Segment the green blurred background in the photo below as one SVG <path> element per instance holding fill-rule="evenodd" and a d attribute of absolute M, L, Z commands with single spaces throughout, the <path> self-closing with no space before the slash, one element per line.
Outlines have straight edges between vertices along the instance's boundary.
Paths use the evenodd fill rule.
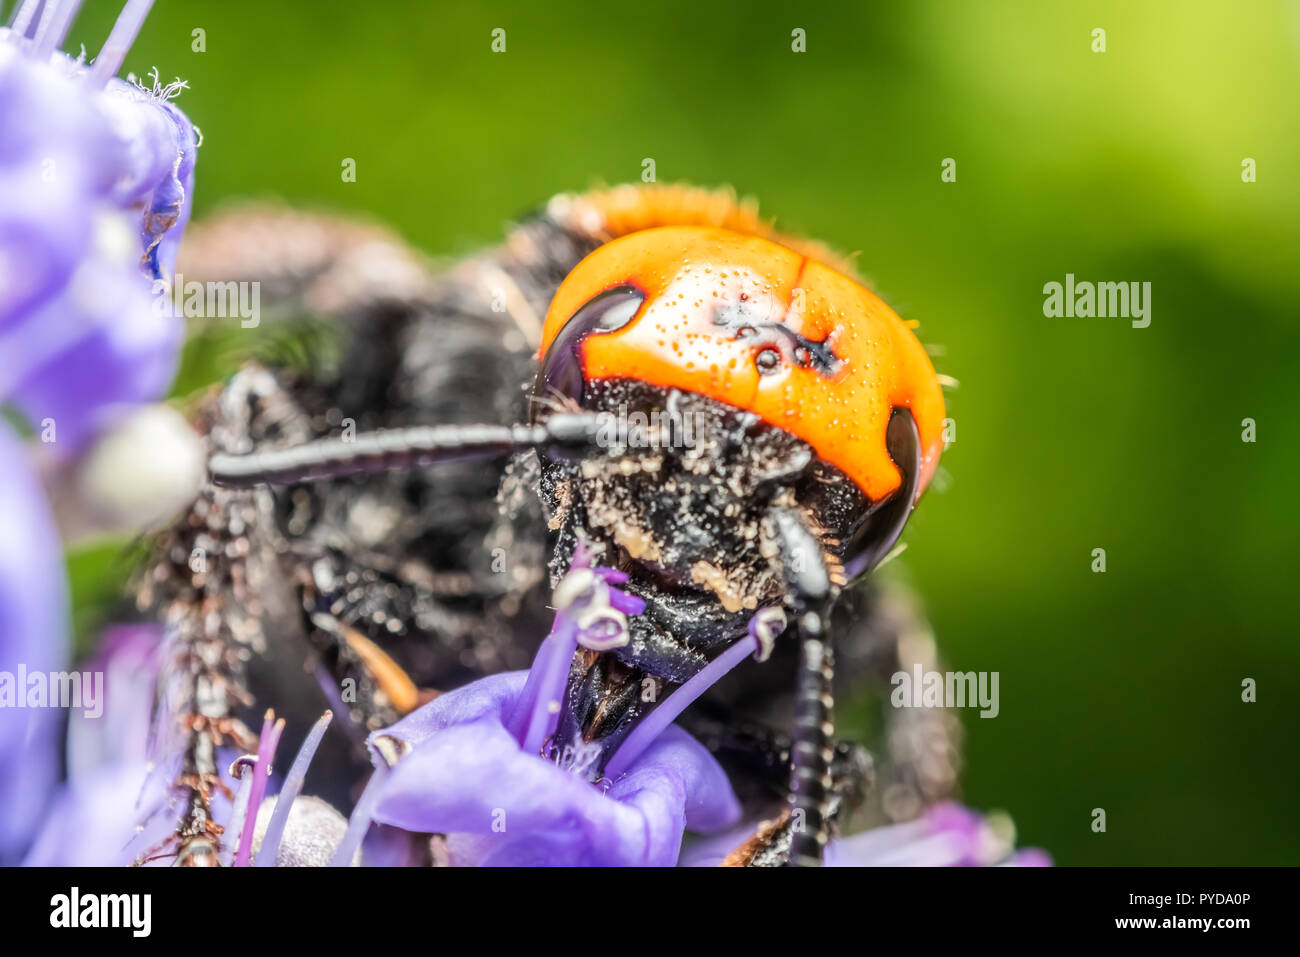
<path fill-rule="evenodd" d="M 427 253 L 456 256 L 500 238 L 504 223 L 558 192 L 639 179 L 644 157 L 655 158 L 658 180 L 733 185 L 786 227 L 852 252 L 878 292 L 938 348 L 936 366 L 962 383 L 949 397 L 958 437 L 943 459 L 946 476 L 913 518 L 901 571 L 924 596 L 947 660 L 958 670 L 1000 671 L 1001 715 L 986 721 L 967 711 L 966 802 L 1012 813 L 1022 842 L 1048 848 L 1060 864 L 1299 863 L 1295 574 L 1300 272 L 1299 7 L 1293 3 L 964 3 L 830 4 L 661 2 L 637 5 L 348 3 L 341 0 L 189 0 L 158 3 L 125 67 L 190 81 L 178 103 L 203 130 L 195 205 L 199 217 L 236 198 L 279 197 L 304 206 L 354 211 L 390 224 Z M 1152 323 L 1043 317 L 1043 285 L 1070 272 L 1081 280 L 1152 282 Z M 120 563 L 102 549 L 72 559 L 80 625 L 89 628 Z M 71 36 L 97 49 L 119 4 L 90 3 Z M 1244 677 L 1258 681 L 1258 703 L 1241 702 Z M 341 182 L 342 158 L 357 159 L 357 182 Z M 1092 549 L 1107 549 L 1107 573 L 1092 573 Z M 506 29 L 507 52 L 492 54 L 490 32 Z M 957 182 L 940 181 L 943 158 L 956 159 Z M 806 30 L 807 53 L 791 52 L 792 29 Z M 1257 160 L 1257 183 L 1242 182 L 1243 158 Z M 1095 807 L 1107 810 L 1107 833 L 1090 830 Z M 1242 419 L 1257 421 L 1258 441 L 1242 442 Z M 1092 52 L 1094 28 L 1106 29 L 1106 53 Z M 194 29 L 205 30 L 206 52 L 192 51 Z"/>

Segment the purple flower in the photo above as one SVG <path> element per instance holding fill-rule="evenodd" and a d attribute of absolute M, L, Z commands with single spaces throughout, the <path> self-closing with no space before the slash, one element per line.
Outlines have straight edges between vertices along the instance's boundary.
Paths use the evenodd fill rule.
<path fill-rule="evenodd" d="M 0 380 L 0 403 L 21 413 L 53 454 L 65 459 L 76 455 L 124 412 L 164 394 L 174 371 L 183 332 L 181 320 L 154 307 L 153 284 L 169 277 L 181 231 L 188 216 L 196 141 L 190 122 L 167 100 L 176 87 L 145 89 L 113 78 L 150 7 L 150 0 L 130 0 L 97 61 L 90 67 L 57 51 L 80 4 L 77 0 L 22 0 L 8 28 L 0 28 Z M 0 505 L 6 536 L 0 547 L 0 673 L 61 671 L 68 658 L 66 594 L 58 533 L 26 452 L 4 421 L 0 421 Z M 56 774 L 59 715 L 52 710 L 0 709 L 0 845 L 0 861 L 10 861 L 27 846 Z"/>
<path fill-rule="evenodd" d="M 945 802 L 929 808 L 916 820 L 863 832 L 834 842 L 827 849 L 826 862 L 828 866 L 930 866 L 953 867 L 984 866 L 1050 866 L 1050 858 L 1038 849 L 1015 850 L 1012 845 L 1014 830 L 1004 814 L 985 816 L 955 803 Z"/>
<path fill-rule="evenodd" d="M 101 696 L 91 713 L 74 711 L 70 718 L 66 753 L 67 779 L 51 796 L 44 796 L 39 833 L 23 863 L 30 866 L 122 866 L 138 862 L 160 866 L 173 862 L 179 847 L 175 837 L 181 809 L 174 786 L 181 756 L 157 737 L 166 731 L 153 723 L 164 644 L 160 625 L 131 625 L 112 628 L 102 636 L 96 656 L 85 665 L 83 674 L 102 674 Z M 225 829 L 221 863 L 239 866 L 308 866 L 329 864 L 344 836 L 348 820 L 323 800 L 300 795 L 306 772 L 332 717 L 327 711 L 307 736 L 284 775 L 271 773 L 283 723 L 268 712 L 256 755 L 240 755 L 226 748 L 219 751 L 217 765 L 224 770 L 209 799 L 213 822 Z M 376 834 L 366 856 L 381 859 L 383 834 Z M 349 864 L 363 859 L 356 846 L 349 851 Z"/>
<path fill-rule="evenodd" d="M 169 283 L 177 246 L 190 209 L 196 139 L 191 123 L 169 100 L 184 84 L 142 86 L 111 78 L 150 4 L 131 0 L 99 60 L 91 68 L 56 51 L 76 0 L 49 0 L 35 17 L 30 1 L 17 8 L 13 31 L 0 29 L 0 267 L 0 399 L 20 410 L 65 457 L 74 454 L 132 404 L 157 399 L 171 382 L 183 334 L 183 321 L 151 294 Z"/>
<path fill-rule="evenodd" d="M 27 453 L 12 435 L 0 426 L 0 526 L 5 532 L 0 538 L 0 682 L 16 682 L 20 668 L 30 672 L 63 670 L 68 657 L 66 599 L 63 564 L 54 523 L 40 488 L 25 461 Z M 18 700 L 5 702 L 0 688 L 0 790 L 0 864 L 11 863 L 23 852 L 55 781 L 59 765 L 57 745 L 61 716 L 51 708 L 27 708 Z M 26 689 L 14 685 L 11 693 L 25 697 Z"/>
<path fill-rule="evenodd" d="M 831 843 L 827 849 L 826 862 L 828 866 L 1050 866 L 1050 859 L 1045 852 L 1035 849 L 1015 850 L 1013 846 L 1014 830 L 1005 814 L 985 816 L 955 803 L 945 802 L 930 807 L 916 820 L 863 832 Z"/>
<path fill-rule="evenodd" d="M 824 862 L 827 867 L 880 867 L 1051 866 L 1050 856 L 1038 849 L 1013 849 L 1014 829 L 1009 819 L 1003 814 L 982 815 L 950 801 L 931 806 L 916 820 L 879 827 L 834 840 L 827 847 Z M 719 836 L 690 843 L 682 855 L 681 866 L 718 866 L 734 849 L 753 836 L 756 826 L 751 822 Z"/>
<path fill-rule="evenodd" d="M 157 626 L 126 626 L 105 632 L 97 655 L 85 664 L 83 674 L 103 674 L 102 713 L 95 716 L 74 710 L 70 715 L 67 742 L 67 779 L 51 799 L 39 834 L 25 862 L 30 865 L 126 865 L 167 835 L 172 826 L 166 805 L 166 770 L 149 763 L 149 734 L 158 669 L 161 634 Z"/>
<path fill-rule="evenodd" d="M 522 750 L 505 721 L 522 693 L 527 675 L 519 671 L 483 679 L 438 698 L 370 739 L 379 764 L 385 755 L 404 754 L 389 773 L 373 813 L 373 820 L 416 832 L 446 834 L 450 863 L 461 865 L 675 865 L 685 830 L 712 832 L 732 825 L 740 815 L 740 806 L 720 766 L 704 747 L 679 728 L 668 727 L 619 780 L 595 786 L 573 770 L 582 768 L 580 755 L 571 767 Z"/>
<path fill-rule="evenodd" d="M 530 671 L 492 676 L 443 695 L 369 739 L 379 776 L 368 817 L 412 832 L 445 834 L 448 863 L 459 865 L 674 865 L 686 830 L 707 833 L 725 829 L 737 821 L 742 810 L 722 769 L 703 746 L 674 725 L 663 729 L 613 780 L 588 781 L 589 756 L 581 746 L 554 751 L 549 745 L 569 664 L 578 643 L 607 649 L 626 639 L 626 614 L 643 611 L 642 603 L 611 586 L 622 577 L 608 569 L 590 569 L 582 555 L 556 590 L 557 624 L 542 646 Z"/>
<path fill-rule="evenodd" d="M 112 628 L 101 639 L 98 654 L 85 665 L 84 673 L 102 673 L 102 714 L 71 713 L 67 743 L 67 779 L 50 800 L 37 838 L 23 863 L 36 866 L 121 866 L 144 858 L 155 864 L 170 864 L 177 846 L 172 842 L 180 809 L 174 803 L 175 760 L 156 761 L 159 751 L 150 735 L 163 645 L 159 626 L 135 625 Z M 282 721 L 265 728 L 257 762 L 223 749 L 218 766 L 239 765 L 246 771 L 239 782 L 223 774 L 222 787 L 237 792 L 232 799 L 221 786 L 213 790 L 211 805 L 214 821 L 226 828 L 227 862 L 241 854 L 236 863 L 326 864 L 346 825 L 346 820 L 326 803 L 314 798 L 298 798 L 305 772 L 329 720 L 328 712 L 309 736 L 282 782 L 269 772 Z M 259 853 L 264 843 L 269 847 L 264 859 Z"/>

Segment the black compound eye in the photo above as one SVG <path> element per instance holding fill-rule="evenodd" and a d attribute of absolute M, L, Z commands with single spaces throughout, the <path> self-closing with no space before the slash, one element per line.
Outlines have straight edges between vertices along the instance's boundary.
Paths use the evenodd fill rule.
<path fill-rule="evenodd" d="M 535 394 L 556 393 L 574 398 L 581 396 L 583 389 L 583 378 L 578 353 L 582 340 L 588 336 L 611 333 L 626 326 L 635 316 L 647 296 L 642 290 L 628 283 L 607 289 L 594 297 L 575 312 L 562 328 L 550 347 L 544 360 L 535 389 Z"/>
<path fill-rule="evenodd" d="M 917 427 L 910 410 L 904 407 L 894 407 L 891 412 L 886 434 L 886 446 L 891 458 L 901 473 L 903 483 L 890 497 L 869 510 L 858 528 L 840 532 L 841 541 L 848 543 L 842 560 L 847 577 L 851 580 L 879 563 L 896 543 L 911 512 L 919 488 L 922 466 L 921 444 Z"/>
<path fill-rule="evenodd" d="M 621 328 L 631 321 L 645 298 L 645 294 L 639 289 L 629 284 L 609 289 L 599 294 L 578 310 L 566 326 L 575 326 L 586 332 L 611 332 Z"/>
<path fill-rule="evenodd" d="M 755 358 L 755 364 L 761 375 L 769 375 L 774 373 L 779 370 L 782 361 L 780 353 L 776 349 L 768 348 L 759 352 Z"/>

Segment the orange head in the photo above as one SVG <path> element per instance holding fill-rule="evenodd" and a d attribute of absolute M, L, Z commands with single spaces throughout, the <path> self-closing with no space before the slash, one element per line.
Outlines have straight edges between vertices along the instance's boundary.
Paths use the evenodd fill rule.
<path fill-rule="evenodd" d="M 567 378 L 568 392 L 595 380 L 625 378 L 696 393 L 751 413 L 806 442 L 823 461 L 838 468 L 874 503 L 898 489 L 903 480 L 886 447 L 886 434 L 893 408 L 910 410 L 920 438 L 921 473 L 917 493 L 929 482 L 941 452 L 944 402 L 934 369 L 915 335 L 883 301 L 852 279 L 805 254 L 767 238 L 715 227 L 692 225 L 644 229 L 605 243 L 580 262 L 559 287 L 546 317 L 540 351 L 543 383 Z"/>

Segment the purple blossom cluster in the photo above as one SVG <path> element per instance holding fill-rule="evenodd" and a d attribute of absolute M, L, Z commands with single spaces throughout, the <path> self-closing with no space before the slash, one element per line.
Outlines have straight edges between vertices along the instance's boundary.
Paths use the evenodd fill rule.
<path fill-rule="evenodd" d="M 129 1 L 98 59 L 89 64 L 58 52 L 79 6 L 78 0 L 23 0 L 0 32 L 0 407 L 0 523 L 7 532 L 0 541 L 0 672 L 60 670 L 69 659 L 66 585 L 60 535 L 34 458 L 71 462 L 132 410 L 164 395 L 173 375 L 184 330 L 180 321 L 153 308 L 154 283 L 167 283 L 190 207 L 197 134 L 185 116 L 166 98 L 175 90 L 149 89 L 115 78 L 150 3 Z M 23 772 L 0 775 L 0 861 L 13 861 L 23 850 L 56 781 L 58 721 L 49 709 L 0 708 L 0 764 Z"/>

